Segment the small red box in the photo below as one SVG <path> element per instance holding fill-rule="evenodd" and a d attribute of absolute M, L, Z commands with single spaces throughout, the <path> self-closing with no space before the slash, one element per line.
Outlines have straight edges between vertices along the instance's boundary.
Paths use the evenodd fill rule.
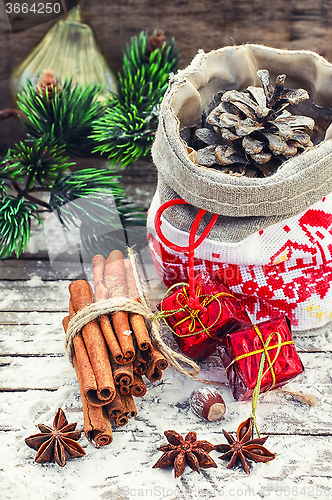
<path fill-rule="evenodd" d="M 251 326 L 226 336 L 225 341 L 223 346 L 218 346 L 218 351 L 225 368 L 229 367 L 227 374 L 233 394 L 233 397 L 237 400 L 243 400 L 250 399 L 256 385 L 262 353 L 253 354 L 238 360 L 231 364 L 233 360 L 246 353 L 251 353 L 262 350 L 263 345 L 253 325 Z M 273 382 L 271 370 L 266 368 L 270 366 L 265 358 L 263 373 L 266 372 L 262 379 L 261 384 L 260 393 L 265 392 L 271 388 L 276 388 L 281 387 L 304 371 L 304 368 L 293 343 L 291 330 L 290 322 L 287 317 L 283 316 L 278 318 L 260 323 L 257 326 L 265 343 L 270 335 L 274 333 L 269 344 L 270 349 L 268 351 L 272 363 L 276 355 L 278 344 L 278 336 L 275 332 L 280 333 L 280 340 L 282 344 L 288 342 L 286 345 L 281 345 L 279 354 L 273 364 L 273 368 L 275 375 L 275 384 L 271 387 Z"/>
<path fill-rule="evenodd" d="M 212 280 L 211 276 L 205 271 L 201 271 L 194 279 L 195 294 L 201 305 L 206 304 L 205 310 L 195 314 L 188 304 L 189 294 L 189 286 L 180 286 L 157 305 L 158 309 L 166 312 L 182 308 L 182 310 L 166 318 L 166 322 L 171 329 L 182 352 L 189 357 L 197 361 L 204 359 L 216 351 L 216 346 L 226 334 L 244 328 L 252 323 L 247 313 L 225 285 L 217 278 Z M 211 301 L 211 296 L 216 297 Z"/>

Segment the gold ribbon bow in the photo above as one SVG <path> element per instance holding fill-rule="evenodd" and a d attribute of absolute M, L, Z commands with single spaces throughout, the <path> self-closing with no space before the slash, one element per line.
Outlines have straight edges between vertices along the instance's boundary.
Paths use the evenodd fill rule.
<path fill-rule="evenodd" d="M 207 333 L 212 339 L 213 337 L 209 334 L 209 330 L 218 322 L 222 312 L 222 306 L 219 297 L 226 296 L 236 299 L 232 294 L 224 292 L 220 292 L 214 295 L 201 295 L 202 287 L 200 282 L 196 289 L 196 296 L 200 301 L 200 305 L 205 308 L 214 301 L 217 301 L 219 307 L 219 311 L 216 319 L 211 325 L 205 326 L 202 321 L 200 315 L 203 311 L 197 308 L 197 309 L 190 307 L 189 302 L 190 298 L 187 291 L 189 284 L 187 283 L 178 283 L 171 286 L 167 291 L 160 303 L 161 310 L 155 317 L 155 319 L 163 319 L 171 331 L 178 337 L 185 338 L 199 334 L 203 332 Z M 177 322 L 174 326 L 174 329 L 190 319 L 190 323 L 188 329 L 189 333 L 184 335 L 176 333 L 176 332 L 169 324 L 166 320 L 167 316 L 171 316 L 179 312 L 187 312 L 188 315 Z M 163 302 L 172 289 L 182 285 L 182 293 L 179 293 L 177 297 L 177 301 L 181 308 L 164 312 L 163 308 Z M 201 330 L 195 331 L 197 321 L 201 327 Z M 186 301 L 184 304 L 180 301 L 180 297 L 184 297 Z"/>

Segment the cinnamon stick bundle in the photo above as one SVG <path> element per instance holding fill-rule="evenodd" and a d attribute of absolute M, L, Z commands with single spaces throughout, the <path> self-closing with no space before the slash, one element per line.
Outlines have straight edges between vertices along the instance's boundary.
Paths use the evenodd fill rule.
<path fill-rule="evenodd" d="M 127 293 L 123 257 L 122 253 L 117 250 L 113 250 L 106 260 L 104 271 L 104 281 L 109 293 L 108 298 L 123 298 L 127 297 Z M 135 352 L 128 317 L 128 313 L 124 311 L 119 311 L 112 314 L 112 319 L 114 330 L 126 362 L 132 362 L 135 356 Z"/>
<path fill-rule="evenodd" d="M 142 377 L 143 373 L 152 383 L 160 379 L 168 364 L 166 359 L 153 344 L 142 315 L 121 310 L 112 314 L 111 320 L 108 314 L 102 315 L 100 319 L 91 321 L 82 328 L 81 334 L 75 336 L 73 340 L 74 353 L 73 360 L 82 397 L 84 420 L 84 431 L 89 441 L 100 447 L 113 441 L 111 421 L 117 426 L 125 425 L 130 418 L 138 415 L 133 397 L 143 397 L 147 389 Z M 121 251 L 114 250 L 105 261 L 103 255 L 95 255 L 92 261 L 94 273 L 95 301 L 111 298 L 119 299 L 119 310 L 122 300 L 128 298 L 140 302 L 137 286 L 132 265 L 129 259 L 124 260 Z M 83 308 L 92 304 L 94 300 L 90 284 L 82 279 L 72 282 L 69 288 L 71 298 L 69 306 L 69 315 L 62 321 L 66 332 L 69 320 Z"/>
<path fill-rule="evenodd" d="M 134 372 L 133 378 L 133 382 L 130 388 L 130 392 L 132 396 L 139 397 L 141 397 L 145 395 L 147 390 L 146 386 L 141 376 L 135 373 Z"/>
<path fill-rule="evenodd" d="M 148 379 L 149 381 L 154 382 L 158 380 L 162 377 L 162 371 L 166 369 L 168 365 L 168 363 L 165 357 L 154 347 L 153 346 L 152 357 L 151 362 L 148 364 L 147 369 L 145 375 Z"/>
<path fill-rule="evenodd" d="M 112 328 L 108 315 L 104 313 L 101 317 L 99 321 L 101 330 L 102 330 L 105 340 L 115 360 L 119 363 L 126 363 L 127 361 L 124 357 L 121 348 Z M 92 260 L 93 269 L 94 277 L 94 286 L 96 302 L 97 301 L 109 298 L 108 297 L 108 290 L 104 284 L 104 278 L 105 258 L 101 255 L 95 255 Z"/>
<path fill-rule="evenodd" d="M 143 316 L 139 314 L 130 312 L 129 317 L 130 322 L 136 341 L 140 350 L 144 351 L 147 350 L 150 352 L 152 351 L 152 346 L 149 334 L 147 330 L 145 322 Z M 124 262 L 125 275 L 128 293 L 128 297 L 139 302 L 138 292 L 132 267 L 131 263 L 129 259 L 125 259 Z"/>
<path fill-rule="evenodd" d="M 97 320 L 96 319 L 86 324 L 82 329 L 82 335 L 89 358 L 95 377 L 97 385 L 97 394 L 98 398 L 104 401 L 105 404 L 115 398 L 115 386 L 110 363 L 106 344 Z M 89 283 L 83 280 L 76 280 L 70 284 L 69 289 L 73 307 L 76 313 L 84 307 L 93 304 L 93 299 L 92 292 Z"/>

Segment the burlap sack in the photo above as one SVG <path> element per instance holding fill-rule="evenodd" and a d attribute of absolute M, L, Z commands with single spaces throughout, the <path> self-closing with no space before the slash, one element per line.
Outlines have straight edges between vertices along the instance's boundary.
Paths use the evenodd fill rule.
<path fill-rule="evenodd" d="M 169 208 L 164 215 L 164 229 L 171 241 L 180 244 L 188 244 L 187 234 L 200 207 L 210 212 L 204 218 L 200 227 L 201 232 L 213 213 L 219 214 L 218 220 L 208 237 L 196 251 L 196 270 L 205 268 L 212 272 L 226 271 L 223 275 L 234 293 L 241 297 L 255 321 L 267 319 L 271 315 L 288 313 L 295 329 L 306 330 L 327 324 L 332 318 L 332 161 L 332 144 L 329 126 L 332 120 L 332 65 L 315 53 L 307 51 L 285 51 L 257 45 L 242 45 L 223 48 L 206 54 L 201 50 L 189 66 L 172 78 L 162 103 L 158 129 L 152 151 L 153 159 L 158 171 L 158 188 L 149 212 L 148 226 L 153 229 L 155 209 L 162 203 L 172 198 L 181 198 L 190 204 Z M 311 99 L 302 105 L 301 113 L 314 118 L 316 125 L 313 139 L 315 147 L 298 156 L 283 163 L 276 173 L 266 178 L 237 177 L 195 164 L 195 152 L 186 144 L 184 130 L 199 123 L 213 96 L 218 92 L 232 89 L 245 90 L 249 85 L 261 86 L 256 72 L 260 69 L 268 69 L 273 82 L 278 74 L 286 73 L 286 88 L 305 88 Z M 186 278 L 187 255 L 178 255 L 163 246 L 151 229 L 149 236 L 150 245 L 156 262 L 168 285 Z M 278 277 L 283 276 L 282 284 L 278 283 Z M 251 288 L 245 285 L 250 281 Z M 301 280 L 295 280 L 301 274 Z"/>

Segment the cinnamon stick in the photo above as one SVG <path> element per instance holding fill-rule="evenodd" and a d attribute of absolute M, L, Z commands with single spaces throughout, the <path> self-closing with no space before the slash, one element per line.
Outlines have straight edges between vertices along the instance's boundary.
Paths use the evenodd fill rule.
<path fill-rule="evenodd" d="M 75 368 L 80 389 L 83 409 L 84 427 L 84 432 L 86 437 L 92 444 L 95 443 L 99 447 L 110 444 L 113 440 L 113 435 L 110 420 L 107 411 L 105 410 L 105 406 L 95 406 L 91 404 L 85 395 L 80 371 Z"/>
<path fill-rule="evenodd" d="M 116 398 L 110 403 L 106 407 L 107 410 L 110 417 L 114 422 L 115 426 L 121 426 L 125 425 L 128 421 L 130 417 L 135 417 L 137 414 L 137 410 L 133 398 L 131 394 L 125 395 L 118 392 Z"/>
<path fill-rule="evenodd" d="M 139 375 L 143 375 L 146 373 L 147 367 L 147 361 L 143 358 L 142 353 L 137 347 L 136 354 L 136 356 L 133 363 L 133 372 Z"/>
<path fill-rule="evenodd" d="M 147 390 L 146 386 L 141 376 L 135 373 L 134 372 L 133 379 L 133 383 L 130 388 L 130 392 L 132 396 L 139 397 L 141 397 L 145 395 Z"/>
<path fill-rule="evenodd" d="M 96 319 L 86 324 L 82 329 L 82 335 L 84 342 L 95 377 L 97 385 L 97 394 L 98 398 L 104 401 L 105 404 L 115 398 L 115 386 L 110 363 L 106 344 L 97 320 Z M 76 280 L 70 284 L 69 289 L 73 307 L 76 313 L 84 307 L 93 304 L 93 299 L 92 292 L 89 283 L 83 280 Z"/>
<path fill-rule="evenodd" d="M 129 417 L 136 417 L 137 415 L 137 411 L 135 403 L 133 398 L 131 394 L 127 394 L 129 395 L 121 395 L 121 398 L 124 409 L 124 413 Z"/>
<path fill-rule="evenodd" d="M 102 255 L 98 254 L 92 258 L 93 271 L 94 279 L 94 289 L 96 301 L 102 300 L 108 298 L 108 291 L 104 283 L 104 275 L 105 259 Z"/>
<path fill-rule="evenodd" d="M 99 321 L 101 330 L 102 330 L 105 340 L 115 360 L 119 363 L 126 363 L 127 361 L 124 357 L 121 348 L 115 335 L 108 316 L 109 315 L 105 314 L 101 316 Z M 108 290 L 104 284 L 104 280 L 103 279 L 104 275 L 105 259 L 103 256 L 98 254 L 93 257 L 92 261 L 94 277 L 94 284 L 96 302 L 97 301 L 109 298 L 108 297 Z"/>
<path fill-rule="evenodd" d="M 147 369 L 145 375 L 148 379 L 149 381 L 154 382 L 158 380 L 162 377 L 162 370 L 163 370 L 167 369 L 168 363 L 165 357 L 154 347 L 153 346 L 152 357 L 151 362 L 148 364 Z"/>
<path fill-rule="evenodd" d="M 117 363 L 114 359 L 110 353 L 110 359 L 112 370 L 114 381 L 116 385 L 120 386 L 119 391 L 121 392 L 121 386 L 125 386 L 129 388 L 133 382 L 133 363 L 128 363 L 124 365 Z"/>
<path fill-rule="evenodd" d="M 143 316 L 139 314 L 130 312 L 129 317 L 130 324 L 138 345 L 141 350 L 149 350 L 151 353 L 152 346 L 149 334 L 147 330 L 145 322 Z M 139 296 L 131 263 L 129 259 L 124 259 L 124 265 L 125 273 L 128 295 L 128 297 L 140 303 Z"/>
<path fill-rule="evenodd" d="M 109 293 L 108 298 L 125 298 L 127 295 L 123 257 L 122 253 L 117 250 L 113 250 L 106 260 L 104 272 L 104 281 Z M 124 357 L 129 362 L 134 361 L 135 353 L 128 317 L 128 313 L 124 311 L 120 311 L 113 313 L 112 318 L 113 326 Z"/>
<path fill-rule="evenodd" d="M 114 423 L 117 426 L 122 426 L 127 424 L 129 420 L 129 416 L 122 413 L 122 414 L 115 418 Z"/>
<path fill-rule="evenodd" d="M 124 409 L 122 403 L 121 397 L 119 392 L 117 388 L 116 389 L 116 395 L 112 402 L 111 402 L 104 406 L 107 411 L 110 418 L 114 420 L 122 414 L 124 413 Z"/>
<path fill-rule="evenodd" d="M 101 329 L 103 333 L 104 337 L 109 349 L 117 363 L 123 364 L 128 362 L 124 357 L 122 351 L 114 332 L 108 316 L 107 314 L 101 316 L 99 321 Z"/>
<path fill-rule="evenodd" d="M 84 428 L 85 435 L 89 441 L 93 444 L 94 443 L 99 447 L 111 444 L 113 440 L 113 436 L 111 423 L 108 415 L 106 409 L 105 411 L 105 406 L 101 406 L 97 407 L 90 404 L 89 403 L 86 398 L 82 398 L 83 406 Z"/>
<path fill-rule="evenodd" d="M 116 395 L 113 401 L 105 406 L 109 416 L 114 422 L 115 426 L 121 426 L 126 425 L 129 419 L 129 415 L 125 413 L 126 409 L 122 401 L 122 398 L 117 388 L 116 391 Z"/>
<path fill-rule="evenodd" d="M 81 334 L 77 334 L 73 340 L 74 354 L 73 359 L 73 363 L 76 373 L 79 373 L 82 385 L 82 393 L 92 404 L 97 406 L 105 404 L 105 401 L 98 398 L 97 393 L 97 385 L 94 373 L 82 338 Z M 62 322 L 65 333 L 72 315 L 72 307 L 70 306 L 71 315 L 64 318 Z"/>

